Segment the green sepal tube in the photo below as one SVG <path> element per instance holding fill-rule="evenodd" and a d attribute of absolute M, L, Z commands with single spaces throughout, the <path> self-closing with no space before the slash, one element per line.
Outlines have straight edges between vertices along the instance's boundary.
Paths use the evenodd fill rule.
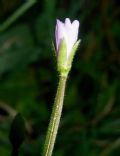
<path fill-rule="evenodd" d="M 68 74 L 71 68 L 73 60 L 74 57 L 76 52 L 81 40 L 78 40 L 73 47 L 68 57 L 67 54 L 67 49 L 66 44 L 64 39 L 62 39 L 61 42 L 58 55 L 57 66 L 58 71 L 60 75 L 66 77 Z"/>

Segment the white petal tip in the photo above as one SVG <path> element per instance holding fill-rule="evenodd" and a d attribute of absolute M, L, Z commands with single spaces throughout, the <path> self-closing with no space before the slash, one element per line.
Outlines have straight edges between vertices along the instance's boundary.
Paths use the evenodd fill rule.
<path fill-rule="evenodd" d="M 73 25 L 76 27 L 79 27 L 80 24 L 78 20 L 74 20 L 72 24 Z"/>

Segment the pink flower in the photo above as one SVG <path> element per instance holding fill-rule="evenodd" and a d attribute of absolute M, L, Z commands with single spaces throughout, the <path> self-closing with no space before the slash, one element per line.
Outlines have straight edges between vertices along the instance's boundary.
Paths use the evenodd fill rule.
<path fill-rule="evenodd" d="M 59 20 L 57 20 L 55 33 L 56 45 L 56 52 L 58 57 L 59 51 L 59 50 L 62 39 L 64 39 L 66 45 L 67 51 L 66 50 L 67 55 L 67 59 L 69 57 L 70 53 L 71 52 L 73 47 L 77 41 L 78 37 L 79 22 L 78 20 L 74 20 L 71 24 L 71 22 L 69 18 L 66 18 L 64 23 Z"/>

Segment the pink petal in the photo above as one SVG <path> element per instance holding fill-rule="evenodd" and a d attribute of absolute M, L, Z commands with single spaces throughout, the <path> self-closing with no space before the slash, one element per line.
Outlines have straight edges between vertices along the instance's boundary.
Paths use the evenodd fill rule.
<path fill-rule="evenodd" d="M 77 40 L 78 36 L 79 25 L 79 21 L 78 20 L 74 20 L 72 24 L 72 27 L 73 39 L 74 44 Z"/>
<path fill-rule="evenodd" d="M 68 40 L 67 41 L 67 57 L 69 55 L 69 51 L 70 52 L 73 45 L 72 43 L 71 45 L 72 32 L 72 26 L 71 22 L 69 18 L 66 18 L 65 21 L 65 28 Z"/>
<path fill-rule="evenodd" d="M 63 39 L 65 35 L 64 23 L 63 23 L 59 20 L 57 20 L 56 28 L 55 33 L 56 43 L 56 47 L 57 53 L 59 51 L 59 47 L 60 45 L 61 39 Z"/>
<path fill-rule="evenodd" d="M 69 18 L 66 18 L 65 21 L 65 27 L 69 28 L 70 26 L 71 28 L 71 22 Z"/>

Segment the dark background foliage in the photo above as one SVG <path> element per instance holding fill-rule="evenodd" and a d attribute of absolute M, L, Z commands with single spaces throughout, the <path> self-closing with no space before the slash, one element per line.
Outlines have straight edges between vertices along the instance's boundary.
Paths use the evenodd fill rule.
<path fill-rule="evenodd" d="M 16 113 L 20 112 L 25 121 L 26 131 L 25 141 L 20 148 L 19 153 L 22 156 L 37 156 L 41 155 L 42 149 L 49 120 L 54 99 L 58 81 L 58 74 L 56 70 L 56 59 L 52 47 L 52 40 L 54 43 L 54 31 L 56 20 L 56 18 L 63 20 L 67 17 L 71 18 L 72 20 L 77 19 L 80 21 L 80 28 L 79 37 L 82 41 L 75 57 L 71 73 L 70 73 L 67 85 L 63 112 L 58 135 L 53 155 L 58 156 L 115 156 L 120 155 L 120 50 L 120 23 L 119 19 L 120 11 L 119 1 L 109 0 L 58 0 L 39 0 L 18 18 L 17 18 L 8 26 L 0 32 L 0 156 L 8 156 L 11 152 L 11 145 L 9 139 L 9 134 L 12 121 Z M 18 9 L 22 5 L 28 2 L 28 0 L 0 0 L 0 27 L 4 26 L 5 21 L 11 17 Z"/>

